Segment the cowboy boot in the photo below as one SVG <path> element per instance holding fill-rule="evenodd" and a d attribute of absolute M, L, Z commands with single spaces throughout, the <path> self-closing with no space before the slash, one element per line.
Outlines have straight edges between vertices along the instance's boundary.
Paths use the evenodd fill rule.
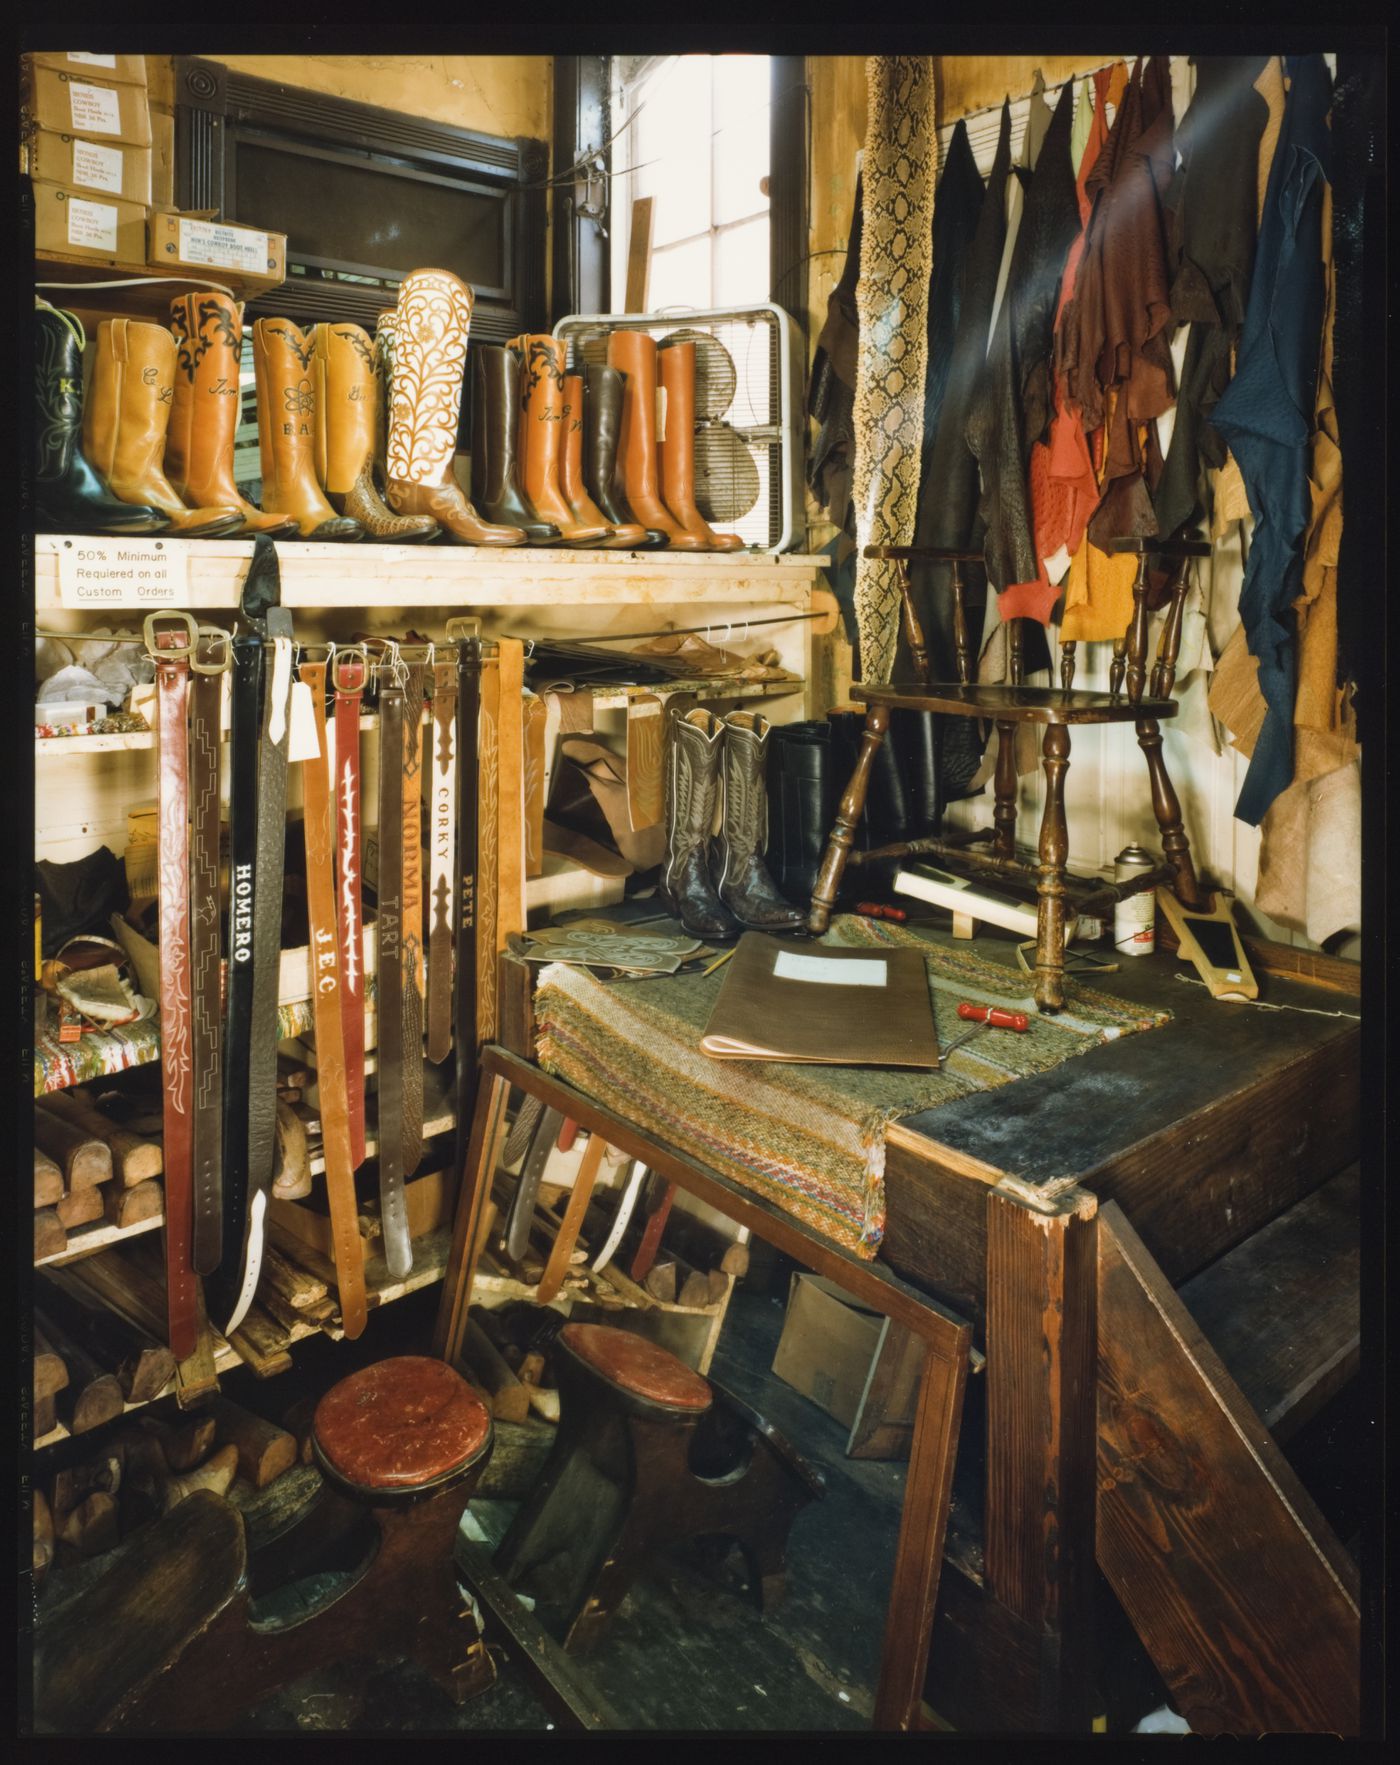
<path fill-rule="evenodd" d="M 702 517 L 695 503 L 695 342 L 670 340 L 657 347 L 657 367 L 664 394 L 665 427 L 660 446 L 660 477 L 662 501 L 685 532 L 694 536 L 705 550 L 728 552 L 742 549 L 744 541 L 736 534 L 717 534 Z"/>
<path fill-rule="evenodd" d="M 387 439 L 387 502 L 398 514 L 431 515 L 457 543 L 504 547 L 525 544 L 526 534 L 517 526 L 483 522 L 453 477 L 452 463 L 455 450 L 473 297 L 469 288 L 448 271 L 430 269 L 411 272 L 400 285 L 394 327 L 394 366 Z"/>
<path fill-rule="evenodd" d="M 666 800 L 666 859 L 657 888 L 661 898 L 689 934 L 710 940 L 736 937 L 740 926 L 718 897 L 711 879 L 709 863 L 710 839 L 719 788 L 724 725 L 709 711 L 697 708 L 668 720 Z"/>
<path fill-rule="evenodd" d="M 566 375 L 564 381 L 564 428 L 560 469 L 560 489 L 576 521 L 583 525 L 609 524 L 587 492 L 583 478 L 584 387 L 582 375 Z M 638 523 L 615 525 L 611 537 L 603 541 L 602 549 L 633 549 L 647 541 L 646 530 Z"/>
<path fill-rule="evenodd" d="M 682 528 L 662 502 L 659 492 L 656 411 L 657 343 L 641 331 L 617 330 L 608 335 L 608 365 L 623 374 L 624 387 L 618 449 L 618 462 L 623 491 L 633 513 L 646 528 L 663 531 L 672 550 L 692 552 L 706 549 L 703 540 Z"/>
<path fill-rule="evenodd" d="M 290 516 L 262 512 L 240 494 L 233 476 L 234 447 L 240 409 L 240 361 L 242 342 L 242 307 L 230 297 L 212 291 L 176 297 L 171 304 L 171 330 L 175 339 L 177 364 L 172 411 L 165 449 L 165 472 L 178 493 L 196 506 L 231 505 L 243 515 L 245 534 L 265 533 L 274 538 L 290 538 L 297 533 L 297 522 Z"/>
<path fill-rule="evenodd" d="M 616 369 L 598 364 L 585 363 L 584 372 L 583 480 L 586 488 L 603 518 L 618 531 L 639 526 L 621 493 L 617 473 L 618 444 L 624 387 L 623 377 Z M 644 538 L 635 542 L 635 549 L 654 549 L 668 544 L 668 534 L 658 529 L 641 528 Z"/>
<path fill-rule="evenodd" d="M 520 452 L 519 358 L 512 349 L 478 343 L 470 352 L 473 368 L 472 435 L 472 490 L 487 520 L 522 528 L 530 545 L 556 545 L 562 537 L 555 523 L 543 520 L 529 505 L 520 488 Z"/>
<path fill-rule="evenodd" d="M 128 503 L 110 495 L 79 448 L 83 404 L 82 351 L 85 340 L 80 321 L 74 315 L 52 308 L 38 307 L 35 314 L 36 421 L 35 512 L 39 530 L 58 532 L 98 532 L 129 536 L 165 533 L 170 529 L 170 518 L 155 508 Z"/>
<path fill-rule="evenodd" d="M 360 522 L 337 514 L 323 495 L 316 479 L 314 456 L 316 393 L 312 374 L 313 344 L 292 321 L 281 318 L 261 318 L 252 326 L 263 504 L 267 511 L 292 515 L 303 539 L 321 541 L 356 541 L 364 536 Z"/>
<path fill-rule="evenodd" d="M 243 528 L 241 510 L 227 503 L 193 510 L 182 500 L 161 469 L 173 403 L 176 366 L 174 337 L 160 325 L 120 318 L 99 323 L 93 376 L 83 418 L 83 451 L 112 494 L 124 502 L 156 509 L 168 517 L 172 534 L 183 537 L 226 536 Z"/>
<path fill-rule="evenodd" d="M 566 546 L 596 546 L 611 536 L 612 529 L 600 519 L 590 524 L 576 519 L 559 486 L 564 422 L 564 374 L 566 343 L 543 335 L 525 335 L 512 340 L 511 347 L 520 351 L 523 365 L 520 396 L 524 493 L 539 517 L 557 525 Z"/>
<path fill-rule="evenodd" d="M 771 724 L 757 712 L 734 712 L 721 719 L 724 733 L 722 760 L 722 814 L 718 848 L 719 862 L 716 890 L 722 902 L 746 928 L 775 933 L 794 933 L 804 928 L 807 914 L 780 895 L 762 859 L 768 838 L 767 755 Z"/>
<path fill-rule="evenodd" d="M 374 484 L 373 470 L 381 384 L 373 344 L 364 329 L 349 323 L 321 323 L 312 331 L 315 392 L 314 458 L 317 478 L 332 506 L 359 522 L 371 539 L 388 543 L 406 543 L 434 538 L 439 530 L 432 517 L 395 515 L 382 501 Z"/>

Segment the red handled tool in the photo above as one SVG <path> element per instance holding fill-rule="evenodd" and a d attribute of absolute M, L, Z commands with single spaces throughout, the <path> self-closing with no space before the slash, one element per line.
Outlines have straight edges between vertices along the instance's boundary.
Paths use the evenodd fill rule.
<path fill-rule="evenodd" d="M 907 921 L 907 911 L 901 907 L 890 904 L 862 901 L 855 906 L 856 914 L 864 917 L 902 923 Z"/>
<path fill-rule="evenodd" d="M 940 1054 L 937 1065 L 940 1069 L 951 1053 L 988 1029 L 1003 1028 L 1022 1034 L 1030 1029 L 1030 1020 L 1028 1014 L 1003 1008 L 961 1002 L 957 1007 L 957 1016 L 964 1021 L 971 1021 L 974 1027 L 948 1045 Z"/>

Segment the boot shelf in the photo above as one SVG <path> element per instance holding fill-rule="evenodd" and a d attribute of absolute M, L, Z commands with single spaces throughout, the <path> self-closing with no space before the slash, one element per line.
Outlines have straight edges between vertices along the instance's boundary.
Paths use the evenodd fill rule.
<path fill-rule="evenodd" d="M 168 324 L 171 299 L 190 289 L 215 289 L 230 293 L 237 300 L 245 303 L 281 284 L 269 282 L 269 277 L 244 278 L 236 271 L 214 268 L 207 275 L 168 273 L 147 263 L 110 263 L 60 252 L 35 250 L 36 281 L 40 284 L 62 283 L 63 289 L 49 287 L 42 290 L 52 304 L 95 316 L 119 315 Z M 87 286 L 94 283 L 119 282 L 125 278 L 137 285 L 127 287 Z"/>

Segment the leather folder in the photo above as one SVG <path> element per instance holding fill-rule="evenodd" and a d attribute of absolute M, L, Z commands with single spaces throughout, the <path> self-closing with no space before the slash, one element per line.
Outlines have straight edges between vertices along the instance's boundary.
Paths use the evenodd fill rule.
<path fill-rule="evenodd" d="M 699 1046 L 711 1058 L 926 1068 L 938 1066 L 938 1043 L 923 953 L 913 948 L 840 949 L 781 939 L 752 931 L 741 936 Z"/>

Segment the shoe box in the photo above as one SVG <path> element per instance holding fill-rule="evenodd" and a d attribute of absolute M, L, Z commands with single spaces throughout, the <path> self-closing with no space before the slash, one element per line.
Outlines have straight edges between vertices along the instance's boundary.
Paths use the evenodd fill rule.
<path fill-rule="evenodd" d="M 149 248 L 146 261 L 150 270 L 166 272 L 190 271 L 217 279 L 221 271 L 235 273 L 250 295 L 279 286 L 286 278 L 286 235 L 239 224 L 214 221 L 208 213 L 193 213 L 157 208 L 149 216 Z"/>
<path fill-rule="evenodd" d="M 146 223 L 151 195 L 152 133 L 144 56 L 76 54 L 34 54 L 21 57 L 22 164 L 34 181 L 36 249 L 127 266 L 146 262 Z"/>
<path fill-rule="evenodd" d="M 146 260 L 147 206 L 87 190 L 46 183 L 34 183 L 35 246 L 38 250 L 125 266 L 143 266 Z"/>
<path fill-rule="evenodd" d="M 145 84 L 114 84 L 95 76 L 102 70 L 72 69 L 44 65 L 34 57 L 22 58 L 21 105 L 30 130 L 41 129 L 107 145 L 124 145 L 149 150 L 152 143 L 150 111 Z"/>

